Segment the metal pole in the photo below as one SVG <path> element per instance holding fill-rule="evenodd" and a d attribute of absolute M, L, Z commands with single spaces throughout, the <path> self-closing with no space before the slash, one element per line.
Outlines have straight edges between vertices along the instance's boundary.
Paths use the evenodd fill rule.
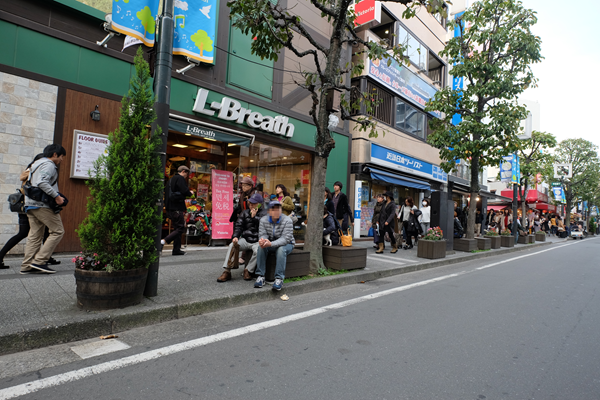
<path fill-rule="evenodd" d="M 513 213 L 512 228 L 512 234 L 515 238 L 515 243 L 517 240 L 517 236 L 518 232 L 517 225 L 517 212 L 518 206 L 517 202 L 518 190 L 518 185 L 515 183 L 513 183 L 513 202 L 512 209 Z"/>
<path fill-rule="evenodd" d="M 160 151 L 160 155 L 162 168 L 161 171 L 165 171 L 167 144 L 169 115 L 170 107 L 170 96 L 172 65 L 172 59 L 174 28 L 173 14 L 174 8 L 174 0 L 164 0 L 163 7 L 163 12 L 159 19 L 159 29 L 157 41 L 157 51 L 155 67 L 155 82 L 154 86 L 155 96 L 155 110 L 157 115 L 157 119 L 153 125 L 153 135 L 157 127 L 161 128 L 161 135 L 162 145 Z M 161 221 L 157 226 L 157 234 L 155 242 L 157 255 L 157 261 L 149 267 L 148 275 L 145 288 L 144 295 L 148 297 L 153 297 L 157 295 L 158 274 L 159 266 L 159 250 L 161 246 L 160 242 L 162 238 L 162 223 L 163 195 L 162 191 L 157 203 L 157 212 Z"/>

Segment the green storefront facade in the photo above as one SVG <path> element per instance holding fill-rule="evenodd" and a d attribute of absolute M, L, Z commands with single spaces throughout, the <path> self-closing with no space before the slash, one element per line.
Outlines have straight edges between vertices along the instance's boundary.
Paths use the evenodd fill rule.
<path fill-rule="evenodd" d="M 275 82 L 282 82 L 277 63 L 269 62 L 258 63 L 246 55 L 232 59 L 233 52 L 223 52 L 223 56 L 217 56 L 215 66 L 199 66 L 184 75 L 173 73 L 171 87 L 171 115 L 173 119 L 199 127 L 253 138 L 253 144 L 247 149 L 203 142 L 202 147 L 194 147 L 194 140 L 201 140 L 185 132 L 169 132 L 169 146 L 175 152 L 172 159 L 186 157 L 189 164 L 192 149 L 199 149 L 198 169 L 203 162 L 233 171 L 237 176 L 252 174 L 257 183 L 269 181 L 265 191 L 273 191 L 278 178 L 284 180 L 290 192 L 297 191 L 303 194 L 295 196 L 307 200 L 314 143 L 315 131 L 307 112 L 295 106 L 307 97 L 296 89 L 286 96 Z M 138 45 L 121 51 L 123 38 L 114 37 L 106 49 L 93 42 L 102 40 L 105 33 L 101 28 L 104 18 L 104 13 L 73 0 L 25 0 L 0 4 L 0 34 L 3 39 L 0 54 L 0 72 L 57 87 L 56 116 L 54 123 L 54 142 L 72 143 L 72 128 L 99 134 L 106 134 L 116 128 L 114 115 L 110 123 L 104 118 L 100 124 L 82 123 L 78 126 L 75 115 L 84 97 L 92 103 L 111 102 L 111 110 L 118 106 L 117 102 L 129 91 L 129 82 L 133 72 L 133 54 Z M 273 119 L 284 118 L 287 124 L 293 125 L 293 135 L 284 135 L 250 127 L 247 122 L 227 121 L 215 115 L 193 111 L 200 90 L 208 92 L 204 109 L 209 109 L 211 103 L 230 99 L 245 109 Z M 336 145 L 329 158 L 326 179 L 327 186 L 332 188 L 335 181 L 349 182 L 350 148 L 351 135 L 345 128 L 333 132 Z M 220 2 L 218 45 L 241 48 L 240 43 L 245 37 L 230 27 L 225 6 Z M 82 182 L 71 179 L 67 175 L 59 182 L 73 190 L 83 189 Z M 182 56 L 174 56 L 174 70 L 187 64 Z M 78 210 L 75 214 L 75 226 L 83 218 L 85 211 Z M 99 107 L 102 118 L 111 117 L 103 107 Z M 267 70 L 273 74 L 273 79 L 263 79 Z M 76 247 L 64 245 L 60 250 L 69 251 Z M 86 110 L 87 116 L 92 109 Z M 74 234 L 71 239 L 77 241 Z"/>

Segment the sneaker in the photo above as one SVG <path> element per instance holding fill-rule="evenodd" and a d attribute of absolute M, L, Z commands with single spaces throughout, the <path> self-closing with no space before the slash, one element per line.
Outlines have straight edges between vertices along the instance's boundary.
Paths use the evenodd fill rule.
<path fill-rule="evenodd" d="M 261 288 L 263 287 L 265 282 L 265 278 L 263 276 L 259 276 L 256 280 L 254 286 L 256 288 Z"/>
<path fill-rule="evenodd" d="M 30 274 L 34 274 L 38 272 L 38 271 L 31 268 L 27 270 L 20 270 L 20 274 L 25 275 Z"/>
<path fill-rule="evenodd" d="M 276 278 L 274 283 L 272 287 L 272 290 L 276 291 L 280 291 L 282 289 L 283 283 L 283 281 L 284 280 Z"/>
<path fill-rule="evenodd" d="M 52 257 L 48 260 L 48 262 L 47 263 L 51 265 L 57 265 L 61 264 L 61 261 L 57 260 Z"/>
<path fill-rule="evenodd" d="M 49 268 L 47 264 L 41 265 L 37 265 L 32 263 L 31 266 L 31 268 L 36 270 L 41 271 L 45 273 L 52 274 L 56 273 L 56 271 L 50 268 Z"/>

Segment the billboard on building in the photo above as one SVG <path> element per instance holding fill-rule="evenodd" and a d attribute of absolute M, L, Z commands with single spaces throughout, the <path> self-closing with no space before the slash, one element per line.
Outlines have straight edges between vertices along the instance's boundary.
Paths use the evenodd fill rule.
<path fill-rule="evenodd" d="M 216 49 L 216 34 L 218 7 L 217 0 L 175 0 L 175 11 L 174 15 L 175 23 L 175 29 L 173 47 L 173 54 L 185 56 L 197 61 L 214 64 Z"/>
<path fill-rule="evenodd" d="M 156 29 L 156 18 L 159 6 L 159 0 L 113 0 L 112 7 L 112 29 L 116 31 L 137 39 L 141 41 L 146 45 L 150 47 L 154 46 Z"/>

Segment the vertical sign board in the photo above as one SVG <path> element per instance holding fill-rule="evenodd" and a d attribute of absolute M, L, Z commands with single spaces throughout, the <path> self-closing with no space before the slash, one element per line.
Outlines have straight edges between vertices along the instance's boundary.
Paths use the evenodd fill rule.
<path fill-rule="evenodd" d="M 358 180 L 355 183 L 354 219 L 354 224 L 353 235 L 355 239 L 360 239 L 361 213 L 362 191 L 362 181 Z"/>
<path fill-rule="evenodd" d="M 563 196 L 563 192 L 562 187 L 558 187 L 554 186 L 556 187 L 552 187 L 552 189 L 554 196 L 557 201 L 562 201 Z"/>
<path fill-rule="evenodd" d="M 159 4 L 159 0 L 112 0 L 112 29 L 118 32 L 135 38 L 143 42 L 146 46 L 153 47 L 155 42 L 156 24 L 156 17 L 158 13 Z"/>
<path fill-rule="evenodd" d="M 354 5 L 354 10 L 356 14 L 356 18 L 354 22 L 355 27 L 366 24 L 370 22 L 381 22 L 381 4 L 379 1 L 371 0 L 362 0 Z"/>
<path fill-rule="evenodd" d="M 174 13 L 175 27 L 173 46 L 173 54 L 185 56 L 191 59 L 205 63 L 214 64 L 215 60 L 216 32 L 218 8 L 217 0 L 174 0 L 175 14 Z"/>
<path fill-rule="evenodd" d="M 503 161 L 500 166 L 501 182 L 513 183 L 520 184 L 520 167 L 519 158 L 517 154 L 511 154 L 513 155 L 503 157 Z"/>
<path fill-rule="evenodd" d="M 233 210 L 233 176 L 232 172 L 213 169 L 212 172 L 212 239 L 231 239 L 233 232 L 233 223 L 228 222 Z"/>

